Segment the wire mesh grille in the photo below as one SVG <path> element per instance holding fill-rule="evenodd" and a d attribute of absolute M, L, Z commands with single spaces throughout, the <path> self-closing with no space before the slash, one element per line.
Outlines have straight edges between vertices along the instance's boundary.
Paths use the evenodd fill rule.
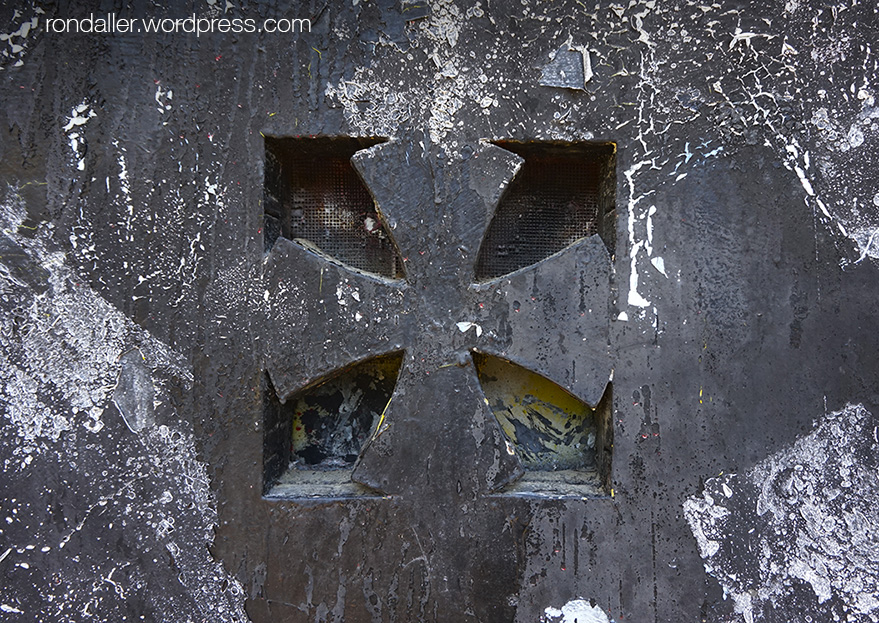
<path fill-rule="evenodd" d="M 521 143 L 497 143 L 525 158 L 525 163 L 502 198 L 482 243 L 475 270 L 477 280 L 492 279 L 535 263 L 565 248 L 578 240 L 600 232 L 604 215 L 612 205 L 612 190 L 606 182 L 609 160 L 613 153 L 612 148 L 605 145 L 570 147 Z"/>
<path fill-rule="evenodd" d="M 274 242 L 269 236 L 306 240 L 328 255 L 355 269 L 392 278 L 401 278 L 403 274 L 402 263 L 394 244 L 383 225 L 371 195 L 350 162 L 350 158 L 355 152 L 378 142 L 355 139 L 308 138 L 304 139 L 267 139 L 265 210 L 267 244 Z"/>

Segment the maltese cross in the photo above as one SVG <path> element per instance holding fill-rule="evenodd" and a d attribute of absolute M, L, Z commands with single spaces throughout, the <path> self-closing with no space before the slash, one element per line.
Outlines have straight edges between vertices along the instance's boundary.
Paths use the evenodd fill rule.
<path fill-rule="evenodd" d="M 304 244 L 278 237 L 265 261 L 270 333 L 266 350 L 266 370 L 281 401 L 358 362 L 393 353 L 403 354 L 400 370 L 389 402 L 362 447 L 350 476 L 353 481 L 392 496 L 430 489 L 469 488 L 477 492 L 497 491 L 523 477 L 523 459 L 488 405 L 473 359 L 478 356 L 495 357 L 545 377 L 593 408 L 605 393 L 611 370 L 608 342 L 611 259 L 598 235 L 582 238 L 543 260 L 491 280 L 477 279 L 475 268 L 480 246 L 504 192 L 522 168 L 524 159 L 508 150 L 486 142 L 454 159 L 411 142 L 387 142 L 356 152 L 351 161 L 374 199 L 380 218 L 403 260 L 403 278 L 393 279 L 358 271 Z"/>

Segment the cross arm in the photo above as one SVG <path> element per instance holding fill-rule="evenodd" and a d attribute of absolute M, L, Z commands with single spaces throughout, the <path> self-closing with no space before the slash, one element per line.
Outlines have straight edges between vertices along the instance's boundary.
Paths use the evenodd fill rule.
<path fill-rule="evenodd" d="M 402 350 L 410 319 L 405 302 L 407 290 L 404 284 L 359 272 L 344 266 L 321 254 L 318 250 L 306 248 L 307 243 L 278 238 L 264 263 L 269 335 L 266 348 L 266 367 L 279 396 L 283 401 L 292 393 L 351 363 L 382 354 Z"/>
<path fill-rule="evenodd" d="M 598 236 L 591 236 L 538 263 L 495 280 L 477 284 L 471 287 L 471 313 L 485 333 L 476 346 L 479 350 L 507 359 L 536 372 L 567 389 L 591 406 L 596 406 L 603 394 L 610 377 L 612 366 L 608 344 L 611 262 L 606 248 Z"/>
<path fill-rule="evenodd" d="M 417 370 L 404 363 L 395 391 L 372 436 L 366 445 L 354 470 L 353 480 L 392 495 L 431 490 L 441 499 L 451 495 L 467 490 L 461 499 L 466 499 L 474 493 L 497 490 L 521 477 L 524 471 L 521 462 L 507 441 L 498 422 L 489 409 L 471 364 L 445 366 L 431 373 Z"/>

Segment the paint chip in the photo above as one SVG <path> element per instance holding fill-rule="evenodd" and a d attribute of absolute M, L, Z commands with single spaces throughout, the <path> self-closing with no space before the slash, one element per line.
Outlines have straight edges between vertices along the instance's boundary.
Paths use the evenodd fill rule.
<path fill-rule="evenodd" d="M 658 272 L 660 272 L 663 276 L 667 277 L 664 264 L 664 259 L 658 256 L 651 258 L 651 263 Z"/>
<path fill-rule="evenodd" d="M 471 328 L 475 328 L 476 336 L 481 337 L 483 330 L 481 325 L 474 323 L 466 321 L 462 321 L 455 324 L 460 332 L 465 333 L 471 329 Z"/>
<path fill-rule="evenodd" d="M 139 350 L 135 349 L 123 354 L 120 358 L 121 366 L 116 386 L 114 390 L 112 399 L 130 431 L 137 433 L 154 424 L 154 401 L 155 393 L 150 369 L 145 365 L 143 356 Z"/>
<path fill-rule="evenodd" d="M 571 46 L 570 40 L 560 47 L 552 56 L 551 61 L 542 68 L 539 84 L 543 86 L 566 88 L 577 90 L 585 90 L 585 86 L 593 76 L 589 51 L 585 48 Z"/>
<path fill-rule="evenodd" d="M 548 607 L 544 610 L 544 614 L 541 618 L 541 623 L 612 623 L 607 615 L 602 609 L 597 606 L 593 606 L 587 601 L 583 599 L 578 599 L 567 602 L 562 608 Z"/>

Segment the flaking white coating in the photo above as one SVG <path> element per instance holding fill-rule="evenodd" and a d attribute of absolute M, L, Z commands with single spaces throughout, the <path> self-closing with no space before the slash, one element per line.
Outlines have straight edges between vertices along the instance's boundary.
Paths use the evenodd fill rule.
<path fill-rule="evenodd" d="M 575 599 L 568 602 L 560 608 L 551 607 L 547 607 L 541 617 L 541 623 L 612 623 L 605 612 L 600 607 L 591 605 L 588 601 L 581 599 Z"/>
<path fill-rule="evenodd" d="M 879 621 L 879 535 L 879 476 L 864 459 L 879 453 L 879 424 L 862 405 L 850 405 L 842 410 L 823 416 L 812 431 L 787 448 L 762 461 L 740 479 L 731 473 L 708 481 L 704 494 L 687 499 L 683 507 L 709 574 L 718 579 L 734 602 L 736 611 L 746 623 L 761 620 L 764 609 L 793 595 L 799 581 L 810 586 L 819 605 L 833 598 L 843 601 L 849 621 L 862 623 Z M 749 540 L 755 559 L 745 561 L 739 560 L 743 538 Z M 812 607 L 809 603 L 798 606 L 807 613 Z"/>
<path fill-rule="evenodd" d="M 72 468 L 95 469 L 127 475 L 119 483 L 98 479 L 93 490 L 73 491 L 77 504 L 87 504 L 77 515 L 81 518 L 54 541 L 45 536 L 45 526 L 31 526 L 37 544 L 15 544 L 3 553 L 22 571 L 45 566 L 42 556 L 63 548 L 80 563 L 73 572 L 57 575 L 51 593 L 46 595 L 58 620 L 84 615 L 96 616 L 101 609 L 107 585 L 121 599 L 142 589 L 146 580 L 136 573 L 114 574 L 127 565 L 98 560 L 70 543 L 85 526 L 108 513 L 122 523 L 132 522 L 128 535 L 141 533 L 128 547 L 149 547 L 149 534 L 169 551 L 178 569 L 178 578 L 202 611 L 203 620 L 246 621 L 241 585 L 207 552 L 217 520 L 216 503 L 209 485 L 206 465 L 197 459 L 193 434 L 183 422 L 171 422 L 141 430 L 135 452 L 106 453 L 100 443 L 89 442 L 88 437 L 106 435 L 108 430 L 125 426 L 124 435 L 133 435 L 121 419 L 105 421 L 122 354 L 134 346 L 143 354 L 153 376 L 157 406 L 170 402 L 166 380 L 172 377 L 190 387 L 193 373 L 180 356 L 139 327 L 89 287 L 67 266 L 64 255 L 53 248 L 50 225 L 43 226 L 33 238 L 19 234 L 25 215 L 23 202 L 13 193 L 13 199 L 0 207 L 0 233 L 25 250 L 31 261 L 46 271 L 48 288 L 43 294 L 32 294 L 26 283 L 13 278 L 4 283 L 1 294 L 4 305 L 0 314 L 0 405 L 6 433 L 18 440 L 14 450 L 3 466 L 4 477 L 18 483 L 28 479 L 38 465 L 64 460 L 57 447 L 68 437 L 86 435 L 77 452 L 66 456 Z M 26 506 L 13 498 L 4 500 L 2 510 L 10 527 L 21 521 L 26 524 L 47 511 Z M 7 591 L 0 589 L 4 612 L 37 616 Z M 157 500 L 138 498 L 136 491 L 141 482 L 160 482 L 167 488 Z M 176 612 L 181 622 L 194 613 Z"/>

